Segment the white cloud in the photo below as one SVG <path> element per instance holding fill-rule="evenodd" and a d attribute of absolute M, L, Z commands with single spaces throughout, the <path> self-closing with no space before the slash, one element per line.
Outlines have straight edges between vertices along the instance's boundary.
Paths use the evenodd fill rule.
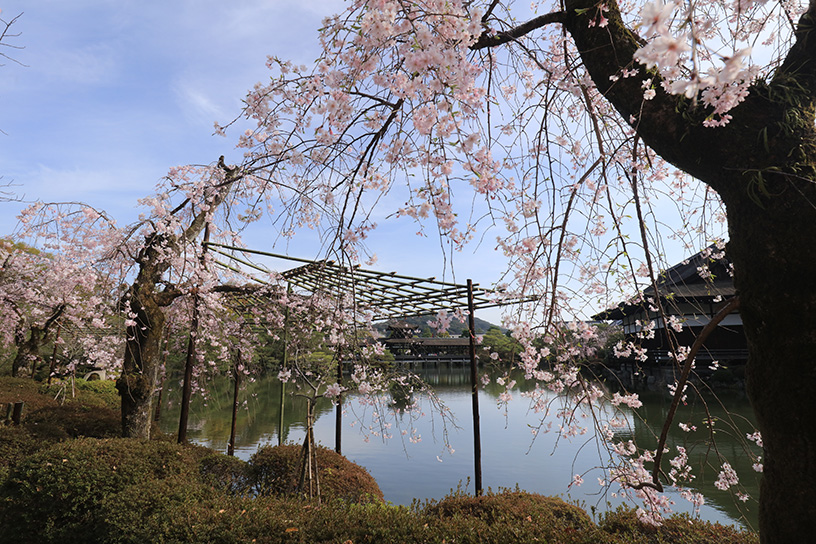
<path fill-rule="evenodd" d="M 217 97 L 216 93 L 208 92 L 212 87 L 203 81 L 190 78 L 181 78 L 173 83 L 173 90 L 179 107 L 193 126 L 212 130 L 213 123 L 217 121 L 222 123 L 229 118 L 237 115 L 237 108 L 228 110 L 222 96 Z M 239 101 L 235 100 L 236 107 Z"/>
<path fill-rule="evenodd" d="M 32 69 L 42 74 L 44 78 L 54 81 L 58 84 L 66 84 L 86 86 L 95 86 L 112 84 L 116 80 L 119 67 L 118 55 L 112 46 L 105 44 L 92 44 L 74 49 L 49 51 L 47 57 L 41 57 L 32 64 Z"/>

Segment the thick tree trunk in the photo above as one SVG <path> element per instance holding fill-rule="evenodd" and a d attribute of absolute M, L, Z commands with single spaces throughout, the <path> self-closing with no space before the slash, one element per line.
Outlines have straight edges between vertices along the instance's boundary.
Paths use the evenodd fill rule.
<path fill-rule="evenodd" d="M 135 315 L 134 324 L 127 327 L 127 338 L 122 373 L 117 381 L 116 386 L 122 399 L 122 432 L 124 437 L 150 438 L 152 423 L 152 402 L 158 379 L 161 362 L 161 340 L 165 319 L 164 311 L 149 291 L 155 290 L 155 283 L 146 288 L 137 281 L 133 286 L 130 308 Z"/>
<path fill-rule="evenodd" d="M 816 532 L 816 503 L 812 496 L 816 480 L 816 211 L 800 195 L 784 194 L 764 200 L 764 210 L 746 198 L 742 203 L 730 203 L 728 209 L 730 236 L 728 251 L 735 268 L 735 279 L 741 302 L 741 313 L 748 343 L 747 391 L 757 417 L 764 444 L 763 473 L 760 502 L 760 533 L 762 542 L 810 542 Z"/>
<path fill-rule="evenodd" d="M 28 338 L 23 341 L 17 343 L 17 353 L 12 364 L 12 377 L 16 377 L 20 375 L 21 369 L 28 368 L 34 360 L 39 358 L 39 349 L 44 342 L 42 330 L 36 327 L 32 327 L 29 332 Z"/>
<path fill-rule="evenodd" d="M 811 498 L 816 485 L 816 127 L 814 121 L 816 86 L 816 1 L 800 21 L 796 42 L 770 82 L 754 84 L 748 99 L 730 112 L 734 118 L 725 128 L 713 129 L 703 127 L 701 121 L 708 111 L 700 105 L 663 92 L 658 84 L 654 100 L 644 102 L 639 85 L 643 77 L 615 79 L 623 68 L 643 68 L 631 59 L 641 41 L 625 27 L 615 0 L 567 0 L 561 17 L 581 53 L 583 63 L 600 91 L 626 119 L 632 121 L 641 139 L 665 159 L 708 184 L 719 193 L 727 207 L 730 239 L 727 250 L 735 268 L 735 281 L 748 344 L 747 391 L 755 411 L 764 444 L 764 468 L 760 500 L 760 536 L 763 543 L 790 543 L 811 542 L 816 531 L 816 502 Z M 603 29 L 591 24 L 602 3 L 608 10 L 609 24 Z"/>
<path fill-rule="evenodd" d="M 139 273 L 124 301 L 133 322 L 126 329 L 126 348 L 121 376 L 117 381 L 117 388 L 122 398 L 122 415 L 123 437 L 150 438 L 152 419 L 152 400 L 158 381 L 159 371 L 162 364 L 161 343 L 165 320 L 164 307 L 168 306 L 182 293 L 174 286 L 169 285 L 159 291 L 163 276 L 171 266 L 171 259 L 185 249 L 185 244 L 192 244 L 204 228 L 209 213 L 220 206 L 229 192 L 233 183 L 242 175 L 236 168 L 226 167 L 223 155 L 217 163 L 224 177 L 219 180 L 215 178 L 204 208 L 191 218 L 189 224 L 180 235 L 156 233 L 146 238 L 144 247 L 137 258 Z M 176 211 L 182 209 L 190 203 L 186 201 Z"/>

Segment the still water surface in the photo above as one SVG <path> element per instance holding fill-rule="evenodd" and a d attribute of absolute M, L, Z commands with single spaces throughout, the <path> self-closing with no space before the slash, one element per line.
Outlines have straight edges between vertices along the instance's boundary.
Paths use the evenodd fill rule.
<path fill-rule="evenodd" d="M 415 499 L 440 499 L 459 486 L 472 493 L 473 449 L 469 372 L 461 367 L 418 370 L 451 410 L 458 426 L 446 425 L 426 403 L 424 417 L 415 420 L 403 414 L 388 413 L 384 419 L 391 424 L 392 438 L 385 440 L 369 432 L 372 410 L 353 397 L 346 400 L 341 450 L 346 457 L 367 469 L 376 479 L 388 502 L 407 505 Z M 541 433 L 534 437 L 532 430 L 540 425 L 540 414 L 533 413 L 521 393 L 534 387 L 519 380 L 508 404 L 499 406 L 498 397 L 505 390 L 493 382 L 480 392 L 483 486 L 487 489 L 514 488 L 581 501 L 586 508 L 602 510 L 620 503 L 621 499 L 602 492 L 597 479 L 605 476 L 598 468 L 609 455 L 600 450 L 591 432 L 571 439 L 559 438 L 557 432 Z M 674 456 L 678 445 L 686 447 L 697 477 L 692 487 L 707 499 L 698 516 L 707 520 L 756 528 L 758 476 L 752 469 L 753 461 L 746 452 L 745 434 L 753 431 L 753 414 L 743 394 L 721 393 L 718 399 L 692 400 L 680 409 L 675 421 L 696 425 L 699 429 L 686 434 L 674 423 L 669 436 L 670 458 Z M 305 435 L 305 399 L 285 394 L 283 431 L 279 431 L 281 383 L 269 377 L 248 384 L 241 393 L 235 454 L 246 461 L 260 446 L 302 442 Z M 208 399 L 194 399 L 190 413 L 188 439 L 226 453 L 231 421 L 232 385 L 226 378 L 212 382 Z M 671 401 L 667 392 L 641 392 L 642 408 L 624 411 L 630 428 L 628 437 L 654 448 Z M 716 421 L 716 448 L 738 472 L 742 489 L 753 498 L 745 503 L 713 486 L 720 468 L 708 432 L 701 423 L 707 410 Z M 335 443 L 335 409 L 326 398 L 317 402 L 315 435 L 318 442 L 333 449 Z M 160 421 L 163 432 L 176 433 L 178 424 L 177 396 L 171 390 Z M 667 494 L 676 502 L 675 511 L 694 513 L 691 505 L 671 489 Z M 575 474 L 583 475 L 583 485 L 569 487 Z M 422 438 L 417 443 L 409 440 L 414 432 Z M 444 431 L 453 453 L 445 446 Z M 728 428 L 728 422 L 738 425 L 736 430 Z"/>

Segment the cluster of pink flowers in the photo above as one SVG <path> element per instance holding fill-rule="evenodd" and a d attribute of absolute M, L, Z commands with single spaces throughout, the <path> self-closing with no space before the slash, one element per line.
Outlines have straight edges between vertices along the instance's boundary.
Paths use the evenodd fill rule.
<path fill-rule="evenodd" d="M 724 462 L 722 465 L 722 469 L 718 475 L 715 485 L 719 490 L 727 490 L 732 486 L 738 485 L 739 481 L 737 474 L 728 462 Z"/>
<path fill-rule="evenodd" d="M 750 84 L 760 73 L 759 67 L 751 63 L 752 48 L 748 44 L 760 41 L 765 45 L 786 40 L 789 36 L 779 32 L 778 20 L 796 20 L 802 7 L 788 3 L 784 5 L 753 1 L 719 2 L 709 1 L 686 3 L 675 0 L 656 0 L 645 3 L 640 13 L 639 29 L 648 41 L 635 54 L 635 58 L 649 70 L 656 69 L 662 77 L 662 87 L 665 92 L 682 95 L 691 100 L 699 100 L 712 111 L 704 122 L 704 126 L 715 127 L 726 125 L 732 117 L 727 113 L 746 98 Z M 644 99 L 649 100 L 655 96 L 651 86 L 646 86 Z M 726 53 L 721 52 L 730 45 L 741 43 L 745 44 Z"/>

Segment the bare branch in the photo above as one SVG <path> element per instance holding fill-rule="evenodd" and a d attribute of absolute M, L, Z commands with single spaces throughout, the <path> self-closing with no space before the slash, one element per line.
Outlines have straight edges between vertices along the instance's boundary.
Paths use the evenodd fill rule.
<path fill-rule="evenodd" d="M 22 12 L 8 21 L 0 19 L 0 27 L 3 27 L 0 31 L 0 46 L 6 47 L 17 50 L 22 50 L 24 47 L 7 43 L 8 38 L 13 37 L 19 37 L 20 33 L 13 34 L 9 33 L 11 26 L 22 16 Z M 0 52 L 0 56 L 22 66 L 26 66 L 26 65 L 14 58 L 4 53 Z"/>
<path fill-rule="evenodd" d="M 539 16 L 511 29 L 493 34 L 487 32 L 483 32 L 477 41 L 470 48 L 474 50 L 498 46 L 515 40 L 537 29 L 549 24 L 565 22 L 566 16 L 564 12 L 554 12 Z"/>
<path fill-rule="evenodd" d="M 714 331 L 724 318 L 739 308 L 739 297 L 735 296 L 706 324 L 692 346 L 684 362 L 683 368 L 674 393 L 674 397 L 668 413 L 666 417 L 656 451 L 652 477 L 653 483 L 660 492 L 663 488 L 658 479 L 663 452 L 668 436 L 669 429 L 672 424 L 675 413 L 683 396 L 683 391 L 692 368 L 692 364 L 698 352 L 710 334 Z"/>

